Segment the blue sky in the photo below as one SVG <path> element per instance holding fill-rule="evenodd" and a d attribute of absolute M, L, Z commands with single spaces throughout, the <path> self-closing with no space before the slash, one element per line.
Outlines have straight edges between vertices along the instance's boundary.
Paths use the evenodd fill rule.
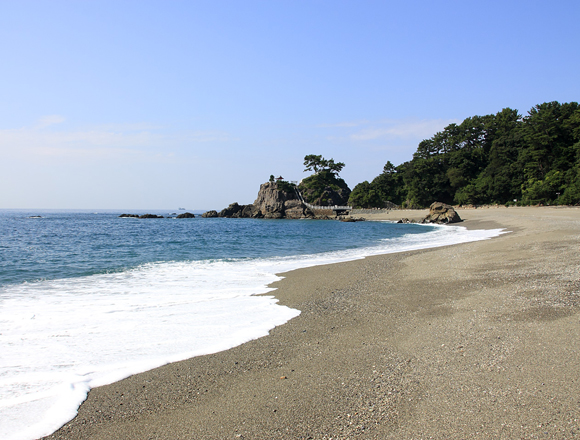
<path fill-rule="evenodd" d="M 232 202 L 252 203 L 259 187 L 272 173 L 296 181 L 304 177 L 302 162 L 306 154 L 318 154 L 347 163 L 341 175 L 351 187 L 380 173 L 387 159 L 396 164 L 409 160 L 420 141 L 469 116 L 495 113 L 508 106 L 525 114 L 533 105 L 548 101 L 579 101 L 580 93 L 580 2 L 576 1 L 438 1 L 220 1 L 0 1 L 0 208 L 173 209 L 221 209 Z"/>

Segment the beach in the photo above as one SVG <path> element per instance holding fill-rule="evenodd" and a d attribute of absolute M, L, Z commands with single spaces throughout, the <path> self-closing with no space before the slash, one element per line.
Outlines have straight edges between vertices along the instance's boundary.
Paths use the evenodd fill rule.
<path fill-rule="evenodd" d="M 580 438 L 580 258 L 580 208 L 557 207 L 458 209 L 464 227 L 471 229 L 505 228 L 509 232 L 493 239 L 438 248 L 370 257 L 360 260 L 301 269 L 283 274 L 284 279 L 273 284 L 279 303 L 302 311 L 299 316 L 270 331 L 270 335 L 222 352 L 170 364 L 91 391 L 75 419 L 47 438 L 54 439 L 347 439 Z M 394 211 L 363 215 L 370 220 L 419 219 L 426 211 Z"/>

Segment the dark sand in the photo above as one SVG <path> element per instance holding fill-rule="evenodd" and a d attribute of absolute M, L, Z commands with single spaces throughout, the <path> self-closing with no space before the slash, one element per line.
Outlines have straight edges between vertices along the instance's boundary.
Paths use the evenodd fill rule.
<path fill-rule="evenodd" d="M 302 311 L 300 316 L 271 331 L 270 335 L 224 352 L 172 364 L 91 391 L 75 419 L 48 438 L 55 439 L 421 439 L 461 439 L 580 438 L 580 208 L 500 208 L 458 211 L 469 228 L 506 228 L 512 232 L 491 240 L 303 269 L 285 274 L 286 278 L 274 284 L 279 302 Z M 385 218 L 418 217 L 417 213 L 392 212 Z"/>

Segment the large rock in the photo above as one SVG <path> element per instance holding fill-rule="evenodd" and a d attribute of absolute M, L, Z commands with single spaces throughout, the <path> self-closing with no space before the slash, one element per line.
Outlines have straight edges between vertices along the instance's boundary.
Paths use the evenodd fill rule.
<path fill-rule="evenodd" d="M 214 210 L 211 210 L 206 212 L 201 215 L 204 218 L 215 218 L 219 216 L 218 212 Z"/>
<path fill-rule="evenodd" d="M 291 200 L 284 201 L 284 217 L 290 219 L 299 219 L 305 217 L 305 211 L 303 203 L 296 199 Z"/>
<path fill-rule="evenodd" d="M 441 202 L 435 202 L 430 205 L 430 211 L 428 215 L 423 219 L 423 223 L 431 223 L 446 224 L 460 222 L 463 220 L 460 217 L 456 212 L 452 206 L 445 204 Z"/>
<path fill-rule="evenodd" d="M 257 211 L 259 211 L 264 218 L 280 218 L 284 217 L 284 205 L 285 201 L 291 198 L 295 198 L 294 194 L 289 194 L 285 191 L 279 190 L 277 182 L 267 182 L 261 185 L 256 199 L 254 205 Z"/>
<path fill-rule="evenodd" d="M 184 213 L 180 214 L 175 217 L 179 219 L 186 218 L 195 218 L 195 215 L 193 213 L 186 212 Z"/>
<path fill-rule="evenodd" d="M 253 204 L 248 204 L 250 205 L 244 205 L 240 215 L 240 217 L 246 218 L 250 218 L 261 217 L 261 215 Z"/>
<path fill-rule="evenodd" d="M 164 217 L 160 215 L 150 214 L 145 214 L 141 215 L 135 214 L 125 214 L 127 213 L 119 215 L 119 218 L 136 218 L 143 219 L 160 218 L 164 218 Z"/>
<path fill-rule="evenodd" d="M 219 213 L 219 217 L 233 218 L 240 217 L 240 214 L 243 209 L 243 205 L 240 205 L 236 202 L 235 202 L 231 204 L 226 208 L 225 208 Z"/>
<path fill-rule="evenodd" d="M 218 217 L 233 218 L 245 218 L 260 217 L 260 216 L 253 204 L 247 205 L 239 205 L 236 201 L 224 209 L 217 215 Z"/>
<path fill-rule="evenodd" d="M 249 205 L 240 205 L 236 203 L 231 204 L 217 215 L 220 217 L 233 218 L 257 218 L 276 219 L 289 218 L 293 219 L 308 218 L 315 218 L 314 214 L 299 200 L 298 196 L 291 185 L 287 183 L 281 184 L 277 182 L 267 182 L 261 185 L 256 199 L 254 203 Z"/>
<path fill-rule="evenodd" d="M 305 209 L 294 190 L 287 190 L 288 187 L 282 187 L 276 182 L 267 182 L 261 185 L 256 199 L 253 205 L 256 211 L 253 217 L 260 217 L 272 219 L 289 218 L 296 219 L 310 217 L 309 210 Z"/>

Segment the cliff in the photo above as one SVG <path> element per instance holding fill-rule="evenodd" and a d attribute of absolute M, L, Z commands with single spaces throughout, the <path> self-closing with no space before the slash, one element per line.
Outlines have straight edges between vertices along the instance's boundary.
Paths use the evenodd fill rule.
<path fill-rule="evenodd" d="M 312 213 L 300 201 L 292 185 L 287 183 L 268 182 L 261 185 L 256 199 L 253 204 L 254 208 L 261 218 L 270 218 L 274 219 L 281 218 L 289 218 L 294 219 L 305 218 L 309 218 L 313 217 Z"/>
<path fill-rule="evenodd" d="M 245 205 L 233 203 L 216 215 L 227 218 L 255 218 L 278 219 L 325 218 L 334 217 L 333 211 L 325 212 L 316 211 L 316 215 L 302 203 L 297 194 L 294 185 L 288 182 L 267 182 L 261 185 L 256 199 L 253 204 Z M 326 182 L 322 182 L 318 179 L 314 179 L 315 185 L 306 179 L 308 186 L 300 185 L 301 193 L 309 203 L 317 205 L 345 205 L 350 191 L 344 182 L 344 186 L 330 185 Z"/>
<path fill-rule="evenodd" d="M 310 210 L 302 204 L 294 190 L 294 186 L 286 182 L 267 182 L 261 185 L 256 199 L 253 204 L 245 205 L 240 205 L 237 203 L 232 203 L 218 214 L 219 217 L 234 218 L 261 218 L 274 219 L 289 218 L 293 219 L 310 218 L 314 217 Z"/>

